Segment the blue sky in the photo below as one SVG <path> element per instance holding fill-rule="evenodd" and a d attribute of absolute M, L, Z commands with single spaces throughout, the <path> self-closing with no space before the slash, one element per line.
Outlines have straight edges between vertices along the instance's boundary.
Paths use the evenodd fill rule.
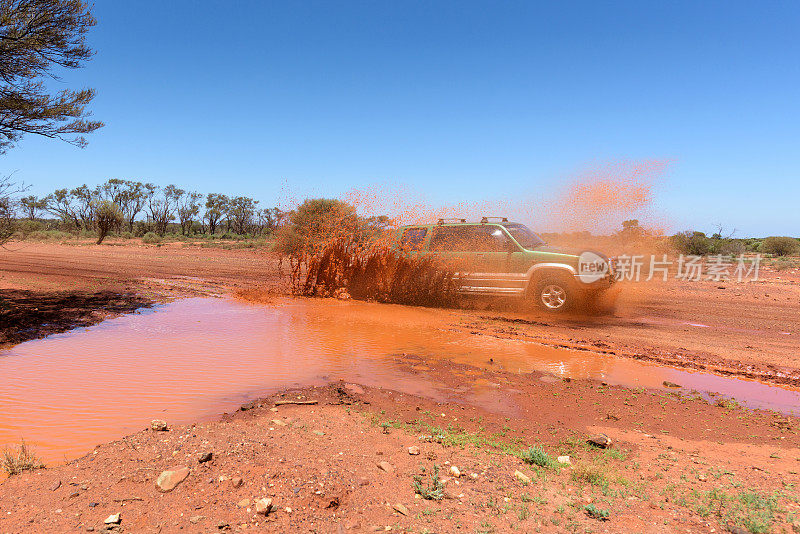
<path fill-rule="evenodd" d="M 86 85 L 99 91 L 92 110 L 108 126 L 91 135 L 87 149 L 29 136 L 2 158 L 3 169 L 32 185 L 33 194 L 121 177 L 211 192 L 250 195 L 271 207 L 287 189 L 298 194 L 336 196 L 351 188 L 380 183 L 404 184 L 434 204 L 545 195 L 578 170 L 616 160 L 671 160 L 670 170 L 657 184 L 655 201 L 674 229 L 695 228 L 712 232 L 718 223 L 740 235 L 800 234 L 800 51 L 798 2 L 373 2 L 309 2 L 213 1 L 125 2 L 97 0 L 93 10 L 99 22 L 89 40 L 98 53 L 87 68 L 66 74 L 64 86 Z"/>

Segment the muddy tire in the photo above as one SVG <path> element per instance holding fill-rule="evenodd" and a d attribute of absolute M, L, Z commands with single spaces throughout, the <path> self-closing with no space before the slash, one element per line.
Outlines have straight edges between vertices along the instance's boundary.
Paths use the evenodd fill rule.
<path fill-rule="evenodd" d="M 570 280 L 565 276 L 557 275 L 545 275 L 540 279 L 536 281 L 531 296 L 534 302 L 540 309 L 549 313 L 561 313 L 574 309 L 579 298 L 578 291 L 575 287 L 574 281 Z"/>

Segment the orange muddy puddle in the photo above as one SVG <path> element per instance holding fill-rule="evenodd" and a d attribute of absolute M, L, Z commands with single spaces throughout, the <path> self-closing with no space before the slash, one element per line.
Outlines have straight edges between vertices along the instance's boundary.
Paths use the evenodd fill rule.
<path fill-rule="evenodd" d="M 659 388 L 665 379 L 699 391 L 711 391 L 735 398 L 744 405 L 790 413 L 800 409 L 800 391 L 707 374 L 683 371 L 590 352 L 549 348 L 536 344 L 457 332 L 447 328 L 458 317 L 439 310 L 348 301 L 316 300 L 288 300 L 274 306 L 253 305 L 226 299 L 196 298 L 186 299 L 111 320 L 92 327 L 18 345 L 0 353 L 0 446 L 18 443 L 22 437 L 35 445 L 37 454 L 49 464 L 84 454 L 97 444 L 116 439 L 148 426 L 151 419 L 165 419 L 171 424 L 184 424 L 232 411 L 247 400 L 289 387 L 313 385 L 341 379 L 425 396 L 439 400 L 461 399 L 503 411 L 502 384 L 474 378 L 468 371 L 463 373 L 466 384 L 454 391 L 426 375 L 427 366 L 405 355 L 424 361 L 447 360 L 477 367 L 523 373 L 542 371 L 570 378 L 592 378 L 629 386 Z"/>

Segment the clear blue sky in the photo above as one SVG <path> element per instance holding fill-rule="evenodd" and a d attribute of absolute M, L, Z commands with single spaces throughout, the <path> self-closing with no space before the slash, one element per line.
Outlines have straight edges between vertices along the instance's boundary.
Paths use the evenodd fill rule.
<path fill-rule="evenodd" d="M 317 2 L 207 1 L 127 2 L 96 0 L 94 12 L 99 22 L 89 40 L 98 53 L 87 68 L 67 74 L 65 84 L 95 87 L 99 91 L 92 111 L 108 125 L 91 136 L 87 149 L 29 136 L 2 158 L 2 167 L 32 185 L 34 194 L 119 177 L 255 197 L 265 205 L 275 205 L 282 189 L 317 195 L 337 195 L 350 188 L 381 182 L 404 183 L 436 203 L 536 194 L 588 164 L 625 159 L 670 159 L 671 170 L 656 190 L 658 203 L 677 229 L 693 227 L 711 232 L 717 222 L 740 235 L 800 234 L 800 2 L 485 2 Z"/>

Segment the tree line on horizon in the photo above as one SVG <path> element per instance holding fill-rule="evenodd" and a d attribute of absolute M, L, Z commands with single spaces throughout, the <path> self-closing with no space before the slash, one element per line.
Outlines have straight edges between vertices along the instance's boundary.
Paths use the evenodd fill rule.
<path fill-rule="evenodd" d="M 30 195 L 20 197 L 16 202 L 15 218 L 32 221 L 43 220 L 47 214 L 57 222 L 59 230 L 71 232 L 98 232 L 98 243 L 111 232 L 126 233 L 140 238 L 150 232 L 161 238 L 169 232 L 171 223 L 178 224 L 174 229 L 184 236 L 199 235 L 215 235 L 219 233 L 259 236 L 273 233 L 287 214 L 278 208 L 259 208 L 259 201 L 247 196 L 230 196 L 219 193 L 204 194 L 180 188 L 172 184 L 164 186 L 130 180 L 114 178 L 92 188 L 85 184 L 72 189 L 64 188 L 42 197 Z"/>

